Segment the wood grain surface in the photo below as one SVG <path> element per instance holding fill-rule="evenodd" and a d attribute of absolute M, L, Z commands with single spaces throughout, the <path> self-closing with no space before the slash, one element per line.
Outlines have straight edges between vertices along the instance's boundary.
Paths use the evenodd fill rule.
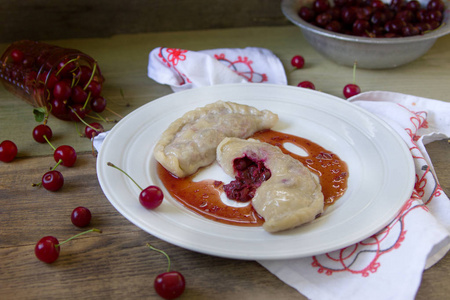
<path fill-rule="evenodd" d="M 74 168 L 61 168 L 66 181 L 62 190 L 52 193 L 40 188 L 32 187 L 32 183 L 38 182 L 44 172 L 54 165 L 51 147 L 34 142 L 31 135 L 35 122 L 29 105 L 0 88 L 0 140 L 11 139 L 19 146 L 19 155 L 12 163 L 0 163 L 0 298 L 5 299 L 159 299 L 153 289 L 153 280 L 157 274 L 165 271 L 167 264 L 165 257 L 147 248 L 146 242 L 164 250 L 171 256 L 173 269 L 182 272 L 186 278 L 187 288 L 181 299 L 306 299 L 302 294 L 285 284 L 256 262 L 227 259 L 200 254 L 166 243 L 141 230 L 118 213 L 105 197 L 98 183 L 96 172 L 96 158 L 92 155 L 90 141 L 78 135 L 76 126 L 72 123 L 60 121 L 52 118 L 48 121 L 54 132 L 54 145 L 70 144 L 78 151 L 78 160 Z M 275 27 L 255 27 L 228 29 L 118 35 L 108 38 L 72 39 L 48 41 L 55 44 L 79 49 L 97 59 L 106 79 L 104 93 L 112 110 L 124 116 L 146 103 L 172 92 L 168 87 L 157 83 L 147 77 L 148 54 L 154 47 L 165 46 L 195 50 L 228 47 L 260 46 L 270 49 L 280 58 L 287 71 L 289 84 L 294 85 L 303 80 L 312 80 L 319 90 L 342 98 L 342 87 L 352 81 L 352 69 L 337 65 L 321 57 L 305 41 L 297 27 L 290 26 Z M 450 77 L 450 35 L 438 40 L 434 47 L 423 57 L 406 66 L 391 70 L 357 70 L 357 81 L 363 91 L 382 90 L 411 94 L 450 102 L 450 92 L 448 84 Z M 93 213 L 92 227 L 101 229 L 103 233 L 90 233 L 64 245 L 59 259 L 50 266 L 35 259 L 33 250 L 37 240 L 46 235 L 52 235 L 62 240 L 82 231 L 70 223 L 70 213 L 76 206 L 87 206 Z M 450 272 L 450 256 L 449 255 L 425 272 L 416 299 L 443 299 L 450 294 L 449 276 Z M 450 145 L 446 139 L 427 146 L 441 184 L 446 193 L 450 194 Z M 302 54 L 307 61 L 304 69 L 291 72 L 290 59 L 295 54 Z M 112 120 L 119 120 L 116 115 L 109 112 L 104 115 Z M 107 129 L 113 128 L 115 122 L 104 124 Z M 1 53 L 9 44 L 0 44 Z"/>

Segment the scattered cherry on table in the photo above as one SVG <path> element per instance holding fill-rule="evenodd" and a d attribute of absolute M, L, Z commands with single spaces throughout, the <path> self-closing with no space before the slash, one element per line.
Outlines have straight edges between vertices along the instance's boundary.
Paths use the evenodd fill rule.
<path fill-rule="evenodd" d="M 0 143 L 0 161 L 5 162 L 11 162 L 16 156 L 18 152 L 18 149 L 15 143 L 9 140 L 5 140 Z"/>
<path fill-rule="evenodd" d="M 59 190 L 63 187 L 64 183 L 64 178 L 61 172 L 60 172 L 56 170 L 52 170 L 47 172 L 42 176 L 42 178 L 41 183 L 44 188 L 49 191 L 53 191 L 54 192 Z"/>
<path fill-rule="evenodd" d="M 300 69 L 304 67 L 305 61 L 303 56 L 299 55 L 295 55 L 291 60 L 291 65 L 297 69 Z"/>
<path fill-rule="evenodd" d="M 100 123 L 95 122 L 88 124 L 85 128 L 85 134 L 87 138 L 91 139 L 99 134 L 99 133 L 104 132 L 104 128 Z"/>
<path fill-rule="evenodd" d="M 77 154 L 73 147 L 72 147 L 68 145 L 62 145 L 55 149 L 54 154 L 54 159 L 56 162 L 60 162 L 61 165 L 68 167 L 72 167 L 75 163 L 77 159 Z"/>
<path fill-rule="evenodd" d="M 347 99 L 360 93 L 361 91 L 360 87 L 358 85 L 354 84 L 348 84 L 344 86 L 343 93 L 346 99 Z"/>
<path fill-rule="evenodd" d="M 75 226 L 80 227 L 85 227 L 89 225 L 91 221 L 92 215 L 89 209 L 85 207 L 81 206 L 79 206 L 74 209 L 71 214 L 71 221 Z"/>
<path fill-rule="evenodd" d="M 34 252 L 36 257 L 41 261 L 50 264 L 57 260 L 60 254 L 61 245 L 89 232 L 96 232 L 101 233 L 102 231 L 93 227 L 92 229 L 79 233 L 64 241 L 60 243 L 57 238 L 53 236 L 46 236 L 40 239 L 35 246 Z"/>
<path fill-rule="evenodd" d="M 146 244 L 149 248 L 164 255 L 168 261 L 168 266 L 167 271 L 156 276 L 154 283 L 154 287 L 156 292 L 163 298 L 168 300 L 177 298 L 182 295 L 185 289 L 186 284 L 184 276 L 179 272 L 170 270 L 171 266 L 171 261 L 169 255 L 165 252 L 150 245 L 150 244 Z"/>
<path fill-rule="evenodd" d="M 304 81 L 300 82 L 297 86 L 302 88 L 306 88 L 310 89 L 315 90 L 315 85 L 310 81 Z"/>
<path fill-rule="evenodd" d="M 39 143 L 46 143 L 47 141 L 52 139 L 53 135 L 51 128 L 47 125 L 43 124 L 40 124 L 35 127 L 32 134 L 35 141 Z"/>

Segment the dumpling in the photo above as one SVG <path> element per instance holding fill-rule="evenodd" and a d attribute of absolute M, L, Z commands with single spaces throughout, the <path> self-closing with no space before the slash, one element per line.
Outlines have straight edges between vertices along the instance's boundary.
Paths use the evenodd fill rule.
<path fill-rule="evenodd" d="M 164 132 L 154 148 L 154 156 L 156 160 L 170 172 L 180 178 L 188 176 L 194 173 L 201 167 L 207 166 L 215 161 L 216 155 L 216 146 L 226 137 L 235 137 L 246 138 L 252 135 L 256 132 L 273 127 L 278 122 L 278 116 L 267 110 L 259 110 L 250 106 L 229 102 L 219 101 L 188 112 L 171 124 Z"/>
<path fill-rule="evenodd" d="M 243 157 L 252 161 L 257 165 L 263 164 L 265 168 L 260 167 L 268 175 L 263 175 L 264 179 L 257 183 L 260 186 L 255 189 L 254 195 L 251 201 L 254 208 L 265 220 L 263 227 L 267 232 L 276 232 L 296 227 L 315 219 L 317 215 L 322 213 L 324 208 L 324 197 L 321 190 L 321 186 L 317 179 L 302 163 L 281 151 L 278 147 L 252 139 L 226 138 L 217 146 L 217 161 L 226 174 L 234 177 L 242 167 L 239 163 Z"/>

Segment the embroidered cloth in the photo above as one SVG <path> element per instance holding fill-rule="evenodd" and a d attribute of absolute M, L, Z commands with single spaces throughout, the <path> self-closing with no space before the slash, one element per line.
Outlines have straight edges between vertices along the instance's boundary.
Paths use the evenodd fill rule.
<path fill-rule="evenodd" d="M 410 199 L 405 203 L 401 212 L 384 230 L 358 243 L 337 251 L 312 257 L 282 261 L 260 261 L 261 264 L 282 280 L 296 289 L 308 298 L 321 300 L 358 299 L 373 300 L 386 299 L 414 299 L 421 281 L 423 270 L 430 267 L 442 258 L 450 249 L 450 202 L 440 186 L 431 161 L 424 145 L 430 142 L 450 138 L 450 103 L 396 93 L 379 91 L 359 94 L 348 100 L 371 112 L 389 124 L 402 137 L 409 148 L 415 164 L 416 174 L 415 187 Z"/>
<path fill-rule="evenodd" d="M 270 50 L 262 48 L 250 47 L 239 49 L 215 49 L 198 51 L 194 51 L 172 48 L 159 47 L 152 50 L 149 55 L 148 76 L 159 83 L 169 85 L 174 92 L 197 87 L 221 84 L 226 83 L 241 83 L 245 82 L 262 83 L 287 84 L 287 80 L 282 63 Z"/>

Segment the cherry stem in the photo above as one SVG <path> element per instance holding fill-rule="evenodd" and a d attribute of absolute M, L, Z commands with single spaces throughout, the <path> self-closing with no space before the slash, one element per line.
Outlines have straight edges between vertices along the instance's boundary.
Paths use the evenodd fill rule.
<path fill-rule="evenodd" d="M 56 149 L 48 139 L 45 134 L 44 136 L 43 134 L 43 137 L 54 151 L 56 151 Z"/>
<path fill-rule="evenodd" d="M 355 60 L 353 67 L 353 84 L 356 84 L 356 69 L 357 63 Z"/>
<path fill-rule="evenodd" d="M 122 119 L 123 119 L 123 116 L 122 116 L 108 108 L 107 106 L 105 109 L 117 116 Z"/>
<path fill-rule="evenodd" d="M 67 242 L 72 240 L 73 239 L 90 232 L 97 232 L 102 233 L 102 231 L 98 229 L 92 228 L 92 229 L 85 231 L 75 235 L 68 239 L 55 245 L 55 247 L 58 247 Z"/>
<path fill-rule="evenodd" d="M 89 91 L 87 98 L 83 106 L 83 109 L 86 109 L 86 107 L 90 100 L 91 95 L 91 91 Z"/>
<path fill-rule="evenodd" d="M 85 90 L 86 90 L 89 85 L 93 79 L 96 71 L 97 65 L 97 64 L 95 61 L 92 71 L 91 76 L 89 80 L 86 84 L 84 88 L 82 89 Z"/>
<path fill-rule="evenodd" d="M 107 165 L 116 169 L 120 171 L 124 174 L 130 179 L 131 179 L 133 183 L 135 183 L 138 188 L 142 191 L 143 190 L 139 185 L 133 178 L 120 168 L 114 165 L 113 163 L 109 162 L 108 161 Z"/>
<path fill-rule="evenodd" d="M 72 59 L 68 61 L 60 68 L 56 74 L 57 77 L 63 68 L 64 69 L 69 63 L 76 61 L 80 58 L 78 55 L 77 57 Z"/>
<path fill-rule="evenodd" d="M 89 124 L 81 118 L 80 117 L 72 107 L 71 109 L 72 111 L 83 124 L 91 128 L 92 130 L 93 128 L 96 132 L 97 128 L 94 127 Z M 80 136 L 82 136 L 81 133 Z"/>
<path fill-rule="evenodd" d="M 171 265 L 171 261 L 169 255 L 165 252 L 162 250 L 156 248 L 152 246 L 148 243 L 147 244 L 147 245 L 149 248 L 162 254 L 165 255 L 168 261 L 168 265 L 167 272 L 171 271 L 170 270 Z"/>

